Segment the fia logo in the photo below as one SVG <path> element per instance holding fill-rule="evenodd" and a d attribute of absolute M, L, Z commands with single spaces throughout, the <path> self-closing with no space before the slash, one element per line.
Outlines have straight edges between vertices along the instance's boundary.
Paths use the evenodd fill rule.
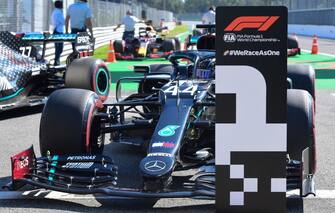
<path fill-rule="evenodd" d="M 231 43 L 236 42 L 237 38 L 236 40 L 236 34 L 232 33 L 225 33 L 223 38 L 224 42 L 226 42 Z"/>

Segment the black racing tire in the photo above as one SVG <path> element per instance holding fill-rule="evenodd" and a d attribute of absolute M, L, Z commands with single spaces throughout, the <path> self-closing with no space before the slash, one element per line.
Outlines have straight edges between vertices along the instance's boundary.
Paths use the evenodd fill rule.
<path fill-rule="evenodd" d="M 124 52 L 124 46 L 123 42 L 125 41 L 119 40 L 115 40 L 113 44 L 114 48 L 114 51 L 117 53 L 123 54 Z"/>
<path fill-rule="evenodd" d="M 293 37 L 290 37 L 289 35 L 288 40 L 288 49 L 292 49 L 299 48 L 299 45 L 297 40 Z"/>
<path fill-rule="evenodd" d="M 315 173 L 316 164 L 315 129 L 315 113 L 313 99 L 307 91 L 303 90 L 292 89 L 287 91 L 287 147 L 288 153 L 291 159 L 296 160 L 302 160 L 302 153 L 306 148 L 310 148 L 309 157 L 310 155 L 310 168 L 309 168 L 312 173 Z"/>
<path fill-rule="evenodd" d="M 176 51 L 181 50 L 181 42 L 179 38 L 174 38 L 175 44 L 175 49 Z"/>
<path fill-rule="evenodd" d="M 303 65 L 296 64 L 292 65 L 288 65 L 288 73 L 287 75 L 290 80 L 291 78 L 293 89 L 300 89 L 308 91 L 315 101 L 316 100 L 315 87 L 315 70 L 309 65 Z"/>
<path fill-rule="evenodd" d="M 175 41 L 174 39 L 167 39 L 163 41 L 162 44 L 163 52 L 167 52 L 174 51 L 176 50 L 176 46 Z"/>
<path fill-rule="evenodd" d="M 97 95 L 91 91 L 80 89 L 63 89 L 55 91 L 51 94 L 43 110 L 40 125 L 40 147 L 41 155 L 46 156 L 48 152 L 54 155 L 59 155 L 82 154 L 90 153 L 94 154 L 98 153 L 102 153 L 104 141 L 104 135 L 100 133 L 100 126 L 95 115 L 102 104 Z"/>
<path fill-rule="evenodd" d="M 83 89 L 90 90 L 94 92 L 99 96 L 102 101 L 105 101 L 108 97 L 109 92 L 110 88 L 111 78 L 110 73 L 106 64 L 102 60 L 89 57 L 84 57 L 86 58 L 82 58 L 74 60 L 67 69 L 65 76 L 65 86 L 68 88 L 78 88 Z"/>

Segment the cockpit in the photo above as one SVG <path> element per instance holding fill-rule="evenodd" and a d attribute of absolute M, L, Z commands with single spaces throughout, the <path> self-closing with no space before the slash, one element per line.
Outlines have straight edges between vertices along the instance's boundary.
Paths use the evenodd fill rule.
<path fill-rule="evenodd" d="M 196 50 L 192 51 L 178 51 L 173 53 L 169 58 L 170 62 L 172 63 L 175 68 L 176 73 L 180 79 L 206 80 L 215 79 L 215 66 L 216 62 L 215 55 L 215 51 L 209 50 Z"/>

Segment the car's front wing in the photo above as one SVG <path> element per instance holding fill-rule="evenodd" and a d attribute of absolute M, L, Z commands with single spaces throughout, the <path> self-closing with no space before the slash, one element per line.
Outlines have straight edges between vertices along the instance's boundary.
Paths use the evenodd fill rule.
<path fill-rule="evenodd" d="M 52 156 L 36 158 L 32 147 L 16 155 L 11 158 L 12 164 L 12 182 L 5 187 L 11 190 L 17 190 L 25 185 L 30 185 L 35 187 L 68 193 L 79 194 L 103 194 L 114 197 L 147 198 L 206 198 L 215 199 L 215 169 L 215 164 L 200 167 L 201 172 L 196 175 L 192 178 L 178 187 L 164 189 L 160 191 L 148 191 L 143 189 L 125 188 L 121 188 L 117 187 L 117 168 L 110 157 L 95 155 L 84 155 Z M 287 164 L 287 190 L 300 189 L 300 196 L 307 196 L 311 194 L 315 195 L 314 182 L 313 177 L 304 173 L 303 163 L 291 160 Z M 211 170 L 203 169 L 203 167 L 211 167 Z"/>

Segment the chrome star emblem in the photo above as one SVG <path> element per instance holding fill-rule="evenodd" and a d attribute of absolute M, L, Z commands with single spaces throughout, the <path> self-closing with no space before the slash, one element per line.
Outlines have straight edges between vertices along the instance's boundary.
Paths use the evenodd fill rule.
<path fill-rule="evenodd" d="M 154 172 L 158 172 L 164 170 L 166 166 L 166 163 L 162 162 L 164 161 L 154 160 L 156 161 L 151 161 L 146 163 L 145 166 L 144 166 L 147 171 Z"/>

